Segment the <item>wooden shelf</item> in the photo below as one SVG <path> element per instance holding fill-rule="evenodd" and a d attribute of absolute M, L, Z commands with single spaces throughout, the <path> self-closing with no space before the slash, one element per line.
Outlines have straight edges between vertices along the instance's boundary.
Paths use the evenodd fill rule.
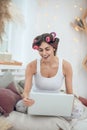
<path fill-rule="evenodd" d="M 14 61 L 6 62 L 0 61 L 0 65 L 11 65 L 22 66 L 22 62 Z"/>

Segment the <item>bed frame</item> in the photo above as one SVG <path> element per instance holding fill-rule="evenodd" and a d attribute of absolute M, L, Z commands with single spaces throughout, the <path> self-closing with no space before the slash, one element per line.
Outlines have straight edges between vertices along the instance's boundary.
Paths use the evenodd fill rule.
<path fill-rule="evenodd" d="M 20 80 L 25 79 L 25 68 L 27 67 L 23 66 L 11 65 L 0 65 L 0 76 L 3 76 L 4 73 L 8 71 L 12 72 L 13 76 L 14 76 L 15 80 Z"/>

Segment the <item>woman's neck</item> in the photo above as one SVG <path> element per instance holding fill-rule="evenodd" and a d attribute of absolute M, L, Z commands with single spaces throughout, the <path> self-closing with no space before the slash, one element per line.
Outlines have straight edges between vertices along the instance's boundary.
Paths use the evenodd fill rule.
<path fill-rule="evenodd" d="M 52 65 L 56 63 L 58 64 L 58 57 L 57 56 L 53 56 L 55 57 L 51 58 L 51 60 L 43 61 L 45 60 L 41 59 L 41 63 L 47 65 Z"/>

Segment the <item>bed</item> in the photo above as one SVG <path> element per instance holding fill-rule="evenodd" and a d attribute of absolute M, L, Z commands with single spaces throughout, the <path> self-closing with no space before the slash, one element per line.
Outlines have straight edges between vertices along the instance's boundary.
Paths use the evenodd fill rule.
<path fill-rule="evenodd" d="M 7 121 L 10 126 L 10 130 L 60 130 L 60 127 L 63 130 L 87 130 L 87 109 L 84 105 L 84 112 L 82 116 L 78 119 L 74 119 L 71 121 L 65 120 L 64 118 L 60 117 L 54 117 L 38 116 L 31 116 L 28 114 L 16 111 L 12 111 L 9 115 L 10 116 L 4 117 L 3 116 L 3 120 Z M 1 78 L 6 71 L 10 71 L 14 76 L 15 81 L 17 81 L 25 79 L 25 67 L 23 66 L 14 66 L 4 65 L 6 66 L 1 65 L 0 68 L 0 74 Z M 8 124 L 3 130 L 8 130 L 8 126 L 9 126 Z M 4 127 L 5 125 L 7 123 L 4 123 Z M 2 129 L 1 126 L 0 129 Z M 7 126 L 7 129 L 6 128 Z"/>

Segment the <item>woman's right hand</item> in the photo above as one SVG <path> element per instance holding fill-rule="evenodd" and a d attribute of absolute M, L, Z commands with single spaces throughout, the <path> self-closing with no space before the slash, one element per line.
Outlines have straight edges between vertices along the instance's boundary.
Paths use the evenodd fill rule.
<path fill-rule="evenodd" d="M 33 105 L 35 101 L 32 99 L 27 98 L 23 98 L 23 101 L 26 106 L 32 106 Z"/>

